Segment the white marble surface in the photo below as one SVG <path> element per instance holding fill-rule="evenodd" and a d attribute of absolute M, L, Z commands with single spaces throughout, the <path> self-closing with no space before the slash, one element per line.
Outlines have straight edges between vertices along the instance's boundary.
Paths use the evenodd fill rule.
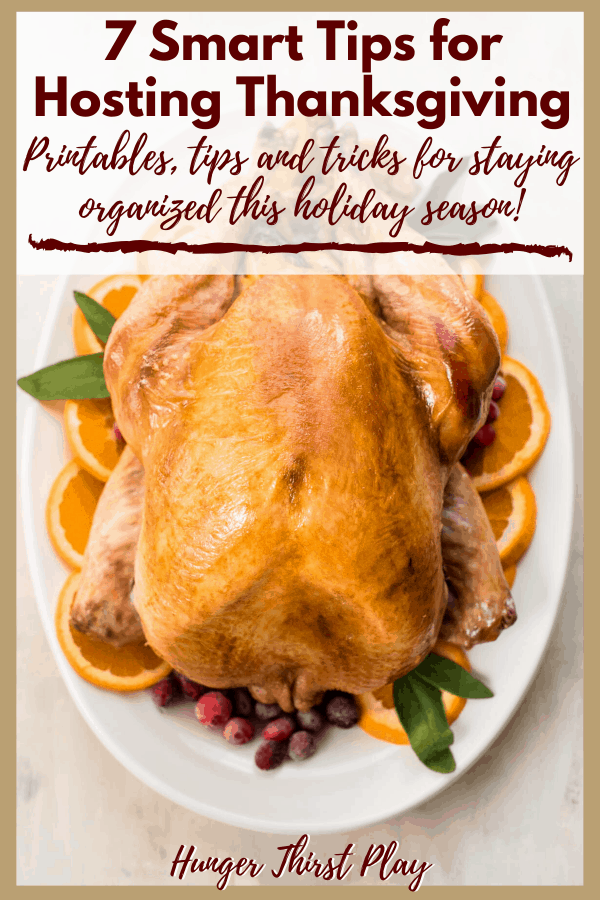
<path fill-rule="evenodd" d="M 436 798 L 405 815 L 373 827 L 336 835 L 314 837 L 309 847 L 322 861 L 354 841 L 359 860 L 371 844 L 399 842 L 398 856 L 434 863 L 424 878 L 423 885 L 582 885 L 582 581 L 583 526 L 582 513 L 582 302 L 580 279 L 546 278 L 546 282 L 566 361 L 574 425 L 577 497 L 572 548 L 562 607 L 545 657 L 530 692 L 506 729 L 475 767 Z M 249 856 L 266 864 L 259 878 L 234 877 L 231 884 L 324 884 L 310 877 L 285 876 L 276 882 L 268 873 L 282 859 L 277 847 L 298 839 L 299 835 L 273 836 L 227 826 L 188 812 L 147 788 L 111 757 L 86 725 L 67 693 L 47 644 L 37 612 L 25 555 L 21 520 L 19 516 L 17 552 L 18 771 L 17 778 L 18 885 L 173 885 L 168 871 L 180 843 L 196 845 L 198 859 Z M 18 375 L 30 372 L 55 278 L 19 278 L 18 313 Z M 343 885 L 380 884 L 375 868 L 362 880 L 355 867 Z M 215 885 L 218 875 L 193 874 L 183 884 Z M 24 403 L 18 398 L 18 438 L 20 451 Z M 384 883 L 405 884 L 407 880 L 401 877 Z"/>

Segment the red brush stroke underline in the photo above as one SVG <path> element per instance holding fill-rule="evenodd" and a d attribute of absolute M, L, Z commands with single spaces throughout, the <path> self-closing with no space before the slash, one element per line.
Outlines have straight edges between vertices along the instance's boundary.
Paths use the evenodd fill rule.
<path fill-rule="evenodd" d="M 510 254 L 516 252 L 535 254 L 550 258 L 566 255 L 571 263 L 573 255 L 567 246 L 514 243 L 494 243 L 480 244 L 476 242 L 447 245 L 427 241 L 421 245 L 408 242 L 386 241 L 361 244 L 336 242 L 269 245 L 220 242 L 201 244 L 189 244 L 184 241 L 173 243 L 145 240 L 94 242 L 85 244 L 66 242 L 51 238 L 35 241 L 30 233 L 28 241 L 35 250 L 54 251 L 77 251 L 85 253 L 108 252 L 119 252 L 127 253 L 157 250 L 172 254 L 182 251 L 194 254 L 219 254 L 242 252 L 271 254 L 282 253 L 293 254 L 326 250 L 351 251 L 366 253 L 381 253 L 412 252 L 417 254 L 434 253 L 455 256 L 485 255 L 495 253 Z"/>

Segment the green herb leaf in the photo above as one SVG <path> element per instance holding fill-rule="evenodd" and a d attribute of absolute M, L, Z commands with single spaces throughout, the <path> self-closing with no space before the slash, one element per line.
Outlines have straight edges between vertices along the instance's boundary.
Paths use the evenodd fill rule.
<path fill-rule="evenodd" d="M 493 692 L 486 686 L 454 661 L 431 652 L 413 672 L 429 684 L 460 697 L 470 699 L 481 699 L 493 697 Z"/>
<path fill-rule="evenodd" d="M 427 767 L 435 771 L 446 774 L 456 770 L 456 764 L 451 750 L 447 748 L 423 759 L 422 760 Z"/>
<path fill-rule="evenodd" d="M 394 704 L 401 723 L 405 730 L 415 753 L 424 764 L 438 771 L 441 764 L 447 767 L 441 771 L 446 771 L 452 756 L 448 757 L 448 747 L 453 743 L 454 737 L 448 724 L 439 689 L 429 684 L 411 672 L 394 682 L 393 689 Z"/>
<path fill-rule="evenodd" d="M 48 366 L 18 380 L 18 385 L 24 390 L 38 400 L 105 398 L 110 396 L 105 381 L 103 371 L 103 352 L 77 357 Z"/>
<path fill-rule="evenodd" d="M 112 328 L 116 320 L 107 309 L 87 295 L 78 291 L 74 291 L 74 296 L 77 303 L 84 315 L 88 324 L 100 342 L 106 344 Z"/>

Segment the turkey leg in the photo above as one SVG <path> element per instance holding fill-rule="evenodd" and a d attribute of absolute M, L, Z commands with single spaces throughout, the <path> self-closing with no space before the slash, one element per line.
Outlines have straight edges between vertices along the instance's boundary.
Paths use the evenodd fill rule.
<path fill-rule="evenodd" d="M 410 377 L 420 385 L 419 389 L 438 434 L 443 459 L 451 464 L 460 457 L 470 438 L 485 421 L 500 360 L 496 336 L 480 305 L 466 290 L 460 278 L 453 276 L 419 276 L 385 275 L 373 277 L 373 286 L 380 306 L 385 329 L 397 349 Z"/>
<path fill-rule="evenodd" d="M 71 612 L 71 624 L 79 631 L 94 635 L 116 646 L 143 641 L 144 636 L 139 616 L 130 598 L 133 584 L 135 556 L 141 525 L 144 490 L 144 472 L 142 466 L 129 447 L 126 447 L 110 477 L 99 499 L 86 549 L 79 587 Z"/>
<path fill-rule="evenodd" d="M 496 640 L 501 631 L 516 621 L 516 611 L 503 571 L 493 533 L 480 498 L 469 476 L 459 463 L 452 470 L 447 485 L 442 516 L 442 553 L 445 575 L 452 589 L 439 637 L 470 649 L 474 644 Z"/>

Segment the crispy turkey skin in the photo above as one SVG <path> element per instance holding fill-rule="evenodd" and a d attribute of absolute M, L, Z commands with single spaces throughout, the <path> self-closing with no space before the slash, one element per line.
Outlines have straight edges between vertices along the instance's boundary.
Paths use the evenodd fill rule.
<path fill-rule="evenodd" d="M 441 628 L 465 645 L 494 638 L 512 620 L 514 611 L 489 526 L 486 530 L 456 462 L 485 417 L 499 361 L 498 342 L 483 310 L 455 276 L 272 276 L 172 276 L 151 278 L 113 328 L 105 353 L 105 373 L 119 427 L 143 473 L 143 491 L 137 491 L 139 538 L 121 552 L 135 568 L 134 611 L 148 643 L 175 668 L 194 680 L 218 688 L 246 685 L 262 700 L 277 700 L 284 709 L 308 709 L 331 687 L 359 694 L 389 682 L 415 667 L 432 648 Z M 77 621 L 85 630 L 85 609 L 111 553 L 97 560 L 103 513 L 99 506 L 83 570 L 88 590 L 77 610 Z M 446 576 L 459 596 L 448 619 Z M 125 492 L 115 469 L 106 490 L 115 479 L 117 497 Z"/>

